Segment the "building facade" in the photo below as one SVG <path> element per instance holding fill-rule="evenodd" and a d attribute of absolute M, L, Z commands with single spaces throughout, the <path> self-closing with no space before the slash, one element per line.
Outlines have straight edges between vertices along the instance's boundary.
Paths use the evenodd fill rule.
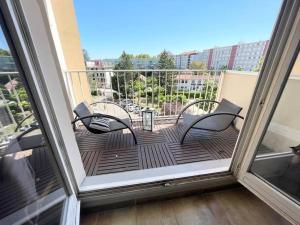
<path fill-rule="evenodd" d="M 185 52 L 178 55 L 173 55 L 173 56 L 175 63 L 177 69 L 188 69 L 190 66 L 190 64 L 192 61 L 193 56 L 197 55 L 200 52 L 196 51 L 191 51 L 189 52 Z"/>
<path fill-rule="evenodd" d="M 196 61 L 200 61 L 204 63 L 208 69 L 214 69 L 218 70 L 223 69 L 236 70 L 253 71 L 257 66 L 265 54 L 266 50 L 268 46 L 269 42 L 268 40 L 262 41 L 247 43 L 223 47 L 216 47 L 211 49 L 207 49 L 192 56 L 191 58 L 191 62 Z"/>
<path fill-rule="evenodd" d="M 17 71 L 17 69 L 12 56 L 0 56 L 0 71 L 3 72 L 12 72 Z"/>

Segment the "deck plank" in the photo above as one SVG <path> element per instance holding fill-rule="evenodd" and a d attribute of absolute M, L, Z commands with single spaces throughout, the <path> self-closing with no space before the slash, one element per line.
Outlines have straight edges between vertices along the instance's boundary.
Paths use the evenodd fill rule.
<path fill-rule="evenodd" d="M 156 123 L 153 132 L 143 130 L 140 122 L 134 122 L 134 131 L 137 137 L 138 144 L 135 145 L 131 133 L 127 130 L 118 131 L 107 134 L 93 134 L 81 128 L 76 134 L 77 139 L 80 150 L 83 163 L 88 176 L 112 173 L 136 170 L 155 168 L 181 164 L 228 158 L 231 157 L 238 135 L 238 131 L 232 127 L 222 132 L 211 132 L 196 130 L 191 130 L 186 137 L 184 144 L 179 143 L 180 136 L 185 128 L 182 124 L 175 126 L 174 124 L 163 122 Z"/>

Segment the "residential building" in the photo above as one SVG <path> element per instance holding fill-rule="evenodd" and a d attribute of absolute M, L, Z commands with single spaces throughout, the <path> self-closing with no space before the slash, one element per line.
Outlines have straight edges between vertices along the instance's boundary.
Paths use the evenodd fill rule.
<path fill-rule="evenodd" d="M 246 43 L 240 44 L 236 46 L 236 54 L 234 59 L 233 68 L 231 69 L 237 70 L 239 69 L 247 71 L 253 71 L 257 66 L 259 62 L 265 54 L 269 43 L 269 41 L 259 41 L 261 42 Z"/>
<path fill-rule="evenodd" d="M 145 58 L 147 59 L 141 58 L 132 58 L 131 60 L 134 69 L 152 69 L 156 68 L 158 62 L 158 58 L 154 58 L 155 57 L 151 58 Z M 101 59 L 101 63 L 103 67 L 104 68 L 114 68 L 114 66 L 120 62 L 120 59 L 103 59 L 102 61 Z"/>
<path fill-rule="evenodd" d="M 200 92 L 201 92 L 204 84 L 204 81 L 202 76 L 193 75 L 192 72 L 182 72 L 176 76 L 176 85 L 179 91 L 192 91 L 196 90 Z"/>
<path fill-rule="evenodd" d="M 88 60 L 90 61 L 86 61 L 86 69 L 90 72 L 87 72 L 88 74 L 91 91 L 96 91 L 97 94 L 103 95 L 107 97 L 112 97 L 113 92 L 111 90 L 112 81 L 113 73 L 112 69 L 113 69 L 110 63 L 100 60 Z M 95 70 L 95 72 L 92 71 Z"/>
<path fill-rule="evenodd" d="M 191 61 L 199 61 L 204 62 L 208 69 L 215 69 L 217 70 L 222 69 L 237 70 L 252 71 L 255 69 L 266 52 L 268 46 L 269 40 L 265 41 L 261 41 L 249 43 L 244 43 L 230 46 L 222 47 L 217 47 L 209 49 L 204 50 L 196 54 L 191 57 Z"/>
<path fill-rule="evenodd" d="M 173 55 L 173 56 L 175 63 L 177 69 L 188 69 L 192 59 L 192 57 L 198 54 L 198 51 L 190 51 L 188 52 L 184 52 L 180 54 L 176 55 Z"/>
<path fill-rule="evenodd" d="M 12 56 L 0 56 L 0 72 L 8 71 L 9 72 L 16 71 L 16 66 L 15 64 Z"/>

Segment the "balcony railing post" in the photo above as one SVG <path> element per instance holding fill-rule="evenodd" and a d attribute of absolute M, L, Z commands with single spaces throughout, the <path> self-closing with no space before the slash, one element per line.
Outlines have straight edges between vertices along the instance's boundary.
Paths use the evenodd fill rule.
<path fill-rule="evenodd" d="M 152 108 L 154 108 L 154 83 L 153 70 L 151 74 L 152 84 L 152 90 L 151 94 L 152 100 Z"/>
<path fill-rule="evenodd" d="M 7 105 L 7 101 L 3 93 L 2 89 L 0 89 L 0 94 L 1 98 L 3 101 L 4 103 L 5 101 L 5 106 L 11 120 L 12 120 L 13 124 L 17 125 L 17 124 L 13 115 L 8 104 Z"/>
<path fill-rule="evenodd" d="M 121 101 L 121 94 L 120 90 L 119 77 L 119 73 L 117 70 L 116 75 L 117 81 L 117 85 L 118 91 L 119 101 Z"/>
<path fill-rule="evenodd" d="M 165 80 L 164 78 L 165 84 L 165 90 L 164 105 L 164 117 L 166 114 L 166 105 L 167 107 L 166 101 L 167 103 L 167 96 L 166 98 L 167 94 L 167 84 L 168 80 L 167 82 L 168 78 L 168 75 L 166 70 L 165 73 Z"/>
<path fill-rule="evenodd" d="M 158 108 L 160 108 L 160 91 L 161 87 L 159 86 L 161 86 L 160 77 L 160 70 L 158 73 Z M 160 111 L 159 113 L 161 113 Z"/>
<path fill-rule="evenodd" d="M 179 85 L 180 81 L 179 83 L 179 77 L 182 75 L 178 74 L 177 75 L 176 77 L 175 75 L 175 80 L 177 87 L 176 101 L 175 114 L 176 115 L 177 115 L 178 105 L 178 99 Z M 183 98 L 182 99 L 183 101 Z"/>
<path fill-rule="evenodd" d="M 23 107 L 20 100 L 18 93 L 15 88 L 14 84 L 12 82 L 11 75 L 8 75 L 9 81 L 11 85 L 12 89 L 17 101 L 19 107 L 21 111 L 24 118 L 26 118 L 26 115 Z"/>

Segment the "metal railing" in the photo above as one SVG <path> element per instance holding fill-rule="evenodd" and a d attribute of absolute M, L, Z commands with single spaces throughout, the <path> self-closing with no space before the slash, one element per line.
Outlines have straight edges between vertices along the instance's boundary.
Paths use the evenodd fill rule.
<path fill-rule="evenodd" d="M 220 83 L 220 77 L 221 71 L 213 70 L 85 70 L 83 71 L 69 71 L 65 72 L 65 77 L 67 89 L 71 100 L 72 96 L 85 96 L 84 92 L 89 92 L 94 101 L 112 101 L 119 104 L 138 117 L 140 116 L 139 109 L 148 107 L 155 110 L 157 116 L 176 116 L 185 105 L 197 99 L 204 99 L 215 100 L 217 91 Z M 209 107 L 208 103 L 201 103 L 195 109 L 206 111 Z M 83 88 L 83 75 L 88 79 L 84 80 L 88 82 L 88 90 Z M 77 91 L 82 93 L 73 93 Z M 73 103 L 78 104 L 79 102 Z"/>
<path fill-rule="evenodd" d="M 32 113 L 31 107 L 25 89 L 21 80 L 20 81 L 19 73 L 15 71 L 11 72 L 0 72 L 0 116 L 0 144 L 8 138 L 9 136 L 13 134 L 15 129 L 22 120 Z M 25 122 L 24 126 L 28 126 L 27 122 Z"/>

